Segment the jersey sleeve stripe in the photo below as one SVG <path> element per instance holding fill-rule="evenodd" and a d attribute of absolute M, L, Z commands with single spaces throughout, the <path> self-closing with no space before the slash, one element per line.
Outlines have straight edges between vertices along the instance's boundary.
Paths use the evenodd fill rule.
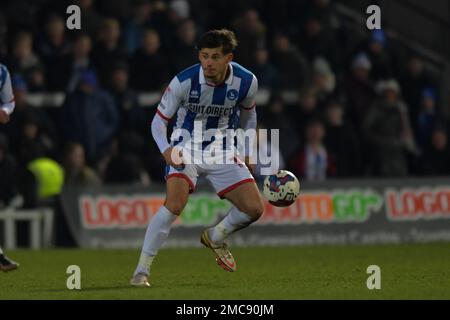
<path fill-rule="evenodd" d="M 253 109 L 256 105 L 256 102 L 254 102 L 251 106 L 247 108 L 241 105 L 240 106 L 242 109 L 249 110 Z"/>
<path fill-rule="evenodd" d="M 168 121 L 171 119 L 167 117 L 163 114 L 157 109 L 156 111 L 159 116 L 165 120 Z"/>

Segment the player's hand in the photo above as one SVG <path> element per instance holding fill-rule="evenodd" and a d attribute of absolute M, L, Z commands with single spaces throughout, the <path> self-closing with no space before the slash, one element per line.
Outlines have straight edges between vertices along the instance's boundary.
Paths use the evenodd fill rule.
<path fill-rule="evenodd" d="M 185 165 L 182 158 L 182 150 L 178 148 L 170 147 L 169 148 L 165 150 L 162 154 L 167 164 L 168 165 L 173 167 L 176 169 L 184 169 Z"/>
<path fill-rule="evenodd" d="M 245 163 L 249 170 L 252 175 L 256 172 L 256 164 L 252 161 L 250 159 L 247 155 L 245 158 Z"/>
<path fill-rule="evenodd" d="M 5 124 L 9 121 L 10 117 L 9 116 L 6 112 L 5 110 L 1 109 L 0 110 L 0 122 L 1 124 Z"/>

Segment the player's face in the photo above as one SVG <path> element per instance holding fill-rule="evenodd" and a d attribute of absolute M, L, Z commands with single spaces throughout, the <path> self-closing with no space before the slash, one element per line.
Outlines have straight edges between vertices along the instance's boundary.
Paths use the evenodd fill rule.
<path fill-rule="evenodd" d="M 199 51 L 199 58 L 205 77 L 214 80 L 218 80 L 223 76 L 227 69 L 228 63 L 233 59 L 233 53 L 224 54 L 221 47 L 218 48 L 204 48 Z"/>

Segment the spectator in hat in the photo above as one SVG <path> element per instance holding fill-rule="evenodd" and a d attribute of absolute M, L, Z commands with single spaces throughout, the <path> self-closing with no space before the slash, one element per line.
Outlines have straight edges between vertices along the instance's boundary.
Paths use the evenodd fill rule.
<path fill-rule="evenodd" d="M 80 81 L 76 91 L 67 95 L 66 100 L 62 108 L 62 118 L 63 130 L 65 139 L 71 141 L 80 143 L 85 149 L 88 163 L 95 164 L 105 153 L 119 125 L 119 115 L 113 99 L 109 93 L 99 88 L 95 72 L 91 70 L 87 70 L 82 73 L 80 77 Z"/>
<path fill-rule="evenodd" d="M 328 99 L 334 92 L 336 87 L 336 79 L 335 75 L 326 59 L 322 57 L 317 57 L 313 62 L 313 68 L 312 66 L 313 75 L 312 77 L 313 81 L 313 85 L 317 92 L 317 97 L 319 101 L 324 101 Z"/>
<path fill-rule="evenodd" d="M 173 24 L 179 24 L 181 21 L 190 17 L 190 2 L 186 0 L 171 0 L 167 8 L 169 19 L 172 23 Z"/>
<path fill-rule="evenodd" d="M 423 89 L 426 88 L 436 87 L 435 81 L 427 71 L 425 66 L 425 62 L 422 56 L 417 53 L 413 52 L 407 57 L 406 65 L 401 75 L 400 82 L 405 102 L 408 104 L 410 116 L 413 122 L 413 128 L 417 130 L 417 117 L 421 109 Z"/>
<path fill-rule="evenodd" d="M 423 88 L 421 96 L 421 107 L 416 120 L 417 124 L 416 139 L 419 146 L 423 147 L 427 144 L 436 125 L 438 120 L 438 114 L 436 106 L 437 100 L 437 96 L 435 88 Z"/>
<path fill-rule="evenodd" d="M 189 19 L 191 15 L 190 1 L 184 0 L 174 0 L 168 1 L 159 0 L 152 3 L 154 16 L 153 14 L 154 21 L 150 27 L 156 29 L 161 37 L 161 46 L 166 54 L 171 55 L 174 48 L 180 44 L 178 32 L 179 32 L 179 26 Z M 190 30 L 186 30 L 186 34 L 190 32 Z M 187 29 L 191 26 L 186 25 Z M 178 72 L 179 68 L 175 73 Z M 180 70 L 183 70 L 185 67 Z"/>
<path fill-rule="evenodd" d="M 394 63 L 392 54 L 389 49 L 387 43 L 387 38 L 384 29 L 376 29 L 371 31 L 366 51 L 372 64 L 371 73 L 370 75 L 373 80 L 376 81 L 387 79 L 392 77 L 394 73 Z"/>
<path fill-rule="evenodd" d="M 396 80 L 390 78 L 390 80 L 379 82 L 377 88 L 379 98 L 369 110 L 364 122 L 365 135 L 367 139 L 371 150 L 369 168 L 369 173 L 374 175 L 386 177 L 392 177 L 407 176 L 408 170 L 407 152 L 413 153 L 417 152 L 413 137 L 406 104 L 401 100 L 400 91 L 400 86 Z"/>

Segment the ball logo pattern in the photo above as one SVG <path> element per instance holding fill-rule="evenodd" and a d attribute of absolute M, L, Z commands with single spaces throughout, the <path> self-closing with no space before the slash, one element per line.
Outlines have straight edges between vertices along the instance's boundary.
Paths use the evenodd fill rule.
<path fill-rule="evenodd" d="M 290 205 L 294 203 L 300 192 L 300 184 L 298 180 L 294 174 L 286 170 L 279 170 L 276 174 L 272 175 L 266 177 L 264 181 L 263 192 L 264 197 L 273 205 L 279 207 L 285 207 Z"/>

